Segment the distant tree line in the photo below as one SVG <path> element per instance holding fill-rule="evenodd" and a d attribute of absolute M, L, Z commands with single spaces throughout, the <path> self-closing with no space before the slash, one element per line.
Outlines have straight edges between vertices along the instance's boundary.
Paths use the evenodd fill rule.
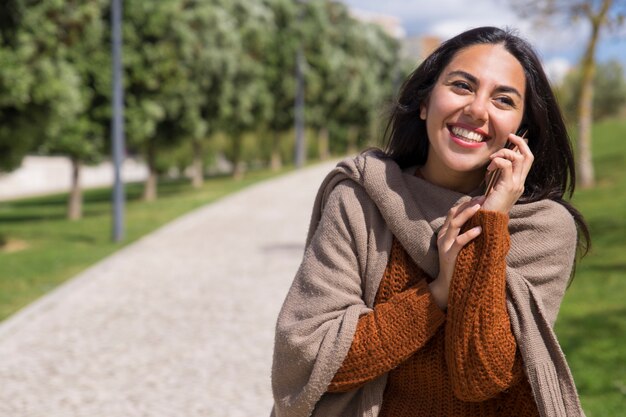
<path fill-rule="evenodd" d="M 328 0 L 126 0 L 123 12 L 123 62 L 127 153 L 141 156 L 150 170 L 143 197 L 155 200 L 159 175 L 171 169 L 193 167 L 193 184 L 200 186 L 207 167 L 219 153 L 230 161 L 237 176 L 250 164 L 278 166 L 292 157 L 295 89 L 295 65 L 298 48 L 304 52 L 305 117 L 310 153 L 324 157 L 370 144 L 379 139 L 381 108 L 392 97 L 400 75 L 399 44 L 379 27 L 352 19 L 344 5 Z M 0 13 L 0 172 L 17 168 L 25 154 L 65 155 L 72 161 L 73 169 L 69 217 L 80 218 L 81 202 L 79 183 L 81 166 L 104 159 L 110 153 L 111 73 L 110 0 L 5 0 Z"/>
<path fill-rule="evenodd" d="M 247 165 L 279 167 L 293 156 L 296 57 L 299 49 L 303 52 L 308 153 L 323 158 L 380 142 L 385 103 L 392 98 L 396 86 L 414 65 L 400 59 L 400 44 L 377 26 L 352 19 L 344 5 L 330 0 L 125 0 L 123 15 L 123 54 L 127 153 L 142 157 L 151 172 L 144 188 L 144 199 L 156 199 L 158 176 L 173 169 L 179 172 L 192 167 L 192 183 L 199 187 L 209 166 L 220 156 L 229 161 L 234 175 L 241 176 Z M 17 168 L 25 154 L 66 155 L 73 164 L 68 216 L 75 219 L 81 216 L 80 174 L 82 166 L 102 160 L 110 154 L 111 72 L 110 0 L 4 0 L 0 10 L 0 173 Z M 605 117 L 624 106 L 623 70 L 612 62 L 595 71 L 594 118 Z M 571 121 L 578 121 L 583 70 L 570 74 L 559 93 Z"/>

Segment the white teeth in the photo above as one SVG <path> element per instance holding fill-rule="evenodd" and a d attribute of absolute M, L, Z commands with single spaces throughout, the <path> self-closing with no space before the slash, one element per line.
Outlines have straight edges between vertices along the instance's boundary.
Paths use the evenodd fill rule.
<path fill-rule="evenodd" d="M 457 126 L 451 127 L 451 132 L 457 136 L 461 137 L 467 141 L 476 142 L 481 142 L 484 140 L 484 136 L 476 132 L 465 129 Z"/>

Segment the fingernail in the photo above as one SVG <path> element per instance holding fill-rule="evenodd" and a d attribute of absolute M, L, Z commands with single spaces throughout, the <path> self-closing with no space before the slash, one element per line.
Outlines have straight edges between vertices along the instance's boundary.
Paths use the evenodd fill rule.
<path fill-rule="evenodd" d="M 474 229 L 477 233 L 481 233 L 482 232 L 482 228 L 481 226 L 478 226 L 474 227 Z"/>

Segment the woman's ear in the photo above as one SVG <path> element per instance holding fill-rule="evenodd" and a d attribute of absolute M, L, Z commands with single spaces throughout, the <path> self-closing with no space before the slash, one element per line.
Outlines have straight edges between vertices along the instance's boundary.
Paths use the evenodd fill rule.
<path fill-rule="evenodd" d="M 427 112 L 427 108 L 426 103 L 422 103 L 420 106 L 420 119 L 425 120 L 426 120 Z"/>

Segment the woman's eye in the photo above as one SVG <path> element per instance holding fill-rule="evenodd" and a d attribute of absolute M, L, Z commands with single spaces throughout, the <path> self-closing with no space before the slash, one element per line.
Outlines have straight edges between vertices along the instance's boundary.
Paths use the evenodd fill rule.
<path fill-rule="evenodd" d="M 452 81 L 452 86 L 457 89 L 471 91 L 472 89 L 469 83 L 468 83 L 464 81 L 454 81 L 453 83 Z"/>
<path fill-rule="evenodd" d="M 511 98 L 507 96 L 503 96 L 501 97 L 497 97 L 496 100 L 497 101 L 507 106 L 514 107 L 515 107 L 515 101 Z"/>

